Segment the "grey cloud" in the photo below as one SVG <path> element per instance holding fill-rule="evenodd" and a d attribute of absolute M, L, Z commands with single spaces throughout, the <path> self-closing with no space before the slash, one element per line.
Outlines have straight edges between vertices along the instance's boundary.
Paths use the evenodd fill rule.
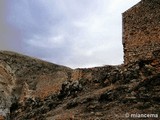
<path fill-rule="evenodd" d="M 9 50 L 16 51 L 20 50 L 21 46 L 21 42 L 20 38 L 21 40 L 20 32 L 15 30 L 14 28 L 10 27 L 10 25 L 8 25 L 6 18 L 6 13 L 7 1 L 5 0 L 0 0 L 0 49 L 3 50 Z"/>
<path fill-rule="evenodd" d="M 112 64 L 118 64 L 122 63 L 123 59 L 123 52 L 121 40 L 121 12 L 123 12 L 122 8 L 126 10 L 128 2 L 132 6 L 135 2 L 129 2 L 125 1 L 121 0 L 103 0 L 99 1 L 95 0 L 82 0 L 78 1 L 72 0 L 34 0 L 30 1 L 22 0 L 21 1 L 15 0 L 4 2 L 4 0 L 1 0 L 1 5 L 6 3 L 7 7 L 7 12 L 5 7 L 0 7 L 0 18 L 1 16 L 3 21 L 0 22 L 0 25 L 4 28 L 0 30 L 3 34 L 0 46 L 1 49 L 7 48 L 13 50 L 19 51 L 29 55 L 47 60 L 52 62 L 69 66 L 74 68 L 77 67 L 89 67 L 97 65 Z"/>

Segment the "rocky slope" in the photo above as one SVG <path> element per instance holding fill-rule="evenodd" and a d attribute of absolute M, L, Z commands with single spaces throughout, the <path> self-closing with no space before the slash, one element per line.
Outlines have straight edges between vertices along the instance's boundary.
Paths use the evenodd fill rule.
<path fill-rule="evenodd" d="M 6 51 L 1 51 L 0 54 L 0 106 L 0 113 L 4 115 L 8 114 L 10 110 L 9 110 L 12 104 L 18 101 L 20 102 L 26 100 L 24 99 L 38 97 L 42 98 L 52 93 L 52 94 L 58 92 L 60 88 L 62 83 L 67 80 L 70 79 L 70 75 L 72 71 L 71 69 L 66 67 L 57 65 L 33 58 L 15 53 Z"/>
<path fill-rule="evenodd" d="M 45 62 L 40 60 L 25 56 L 15 53 L 3 51 L 0 54 L 0 86 L 1 90 L 0 103 L 0 113 L 4 119 L 19 120 L 97 120 L 120 120 L 137 119 L 139 114 L 155 114 L 155 116 L 148 117 L 144 116 L 139 119 L 146 118 L 149 120 L 159 119 L 160 111 L 160 63 L 158 55 L 153 57 L 153 59 L 144 60 L 140 60 L 134 63 L 124 65 L 114 66 L 107 66 L 84 69 L 71 69 L 63 66 L 59 66 L 54 64 Z M 138 116 L 132 116 L 132 114 L 136 114 Z"/>

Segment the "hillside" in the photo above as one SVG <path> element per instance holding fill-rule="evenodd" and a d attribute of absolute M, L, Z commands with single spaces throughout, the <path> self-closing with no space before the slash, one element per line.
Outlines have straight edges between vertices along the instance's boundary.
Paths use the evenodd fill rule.
<path fill-rule="evenodd" d="M 11 52 L 1 51 L 0 54 L 0 80 L 1 95 L 0 97 L 1 101 L 0 105 L 1 109 L 0 114 L 2 114 L 3 118 L 14 120 L 81 120 L 93 120 L 97 119 L 104 120 L 126 120 L 130 119 L 125 115 L 130 115 L 131 119 L 131 114 L 160 114 L 160 64 L 158 56 L 153 59 L 147 60 L 140 60 L 136 62 L 125 65 L 113 66 L 107 66 L 84 69 L 71 69 L 67 67 L 57 65 L 26 56 Z M 150 120 L 154 119 L 159 116 L 154 116 L 147 118 Z"/>
<path fill-rule="evenodd" d="M 72 69 L 62 66 L 57 65 L 40 60 L 30 57 L 26 56 L 16 53 L 5 51 L 1 51 L 0 54 L 0 82 L 1 98 L 0 96 L 1 101 L 5 101 L 1 103 L 2 112 L 6 107 L 8 110 L 12 103 L 16 102 L 17 100 L 19 101 L 23 101 L 27 98 L 29 97 L 33 97 L 37 96 L 42 98 L 52 93 L 56 92 L 61 88 L 60 84 L 69 79 L 68 77 L 70 76 Z"/>

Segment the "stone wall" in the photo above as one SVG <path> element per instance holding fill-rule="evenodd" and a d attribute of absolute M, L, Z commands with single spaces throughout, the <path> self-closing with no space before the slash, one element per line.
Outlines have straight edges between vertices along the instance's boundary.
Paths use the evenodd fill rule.
<path fill-rule="evenodd" d="M 126 64 L 132 62 L 134 62 L 140 59 L 147 59 L 152 58 L 152 52 L 160 49 L 160 0 L 143 0 L 125 12 L 123 14 L 123 36 L 124 56 L 124 63 Z"/>

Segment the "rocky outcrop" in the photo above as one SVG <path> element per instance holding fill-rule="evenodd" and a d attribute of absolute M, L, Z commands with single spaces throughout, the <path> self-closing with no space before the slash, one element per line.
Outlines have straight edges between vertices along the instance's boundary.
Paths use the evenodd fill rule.
<path fill-rule="evenodd" d="M 43 61 L 33 58 L 15 53 L 6 51 L 1 51 L 0 54 L 0 115 L 3 115 L 5 118 L 9 114 L 11 105 L 18 101 L 20 102 L 25 100 L 25 99 L 38 97 L 42 99 L 50 94 L 56 93 L 60 90 L 61 84 L 62 83 L 66 80 L 70 79 L 72 69 L 62 66 L 57 65 Z"/>
<path fill-rule="evenodd" d="M 11 69 L 10 66 L 9 66 L 2 61 L 0 61 L 0 111 L 1 115 L 5 116 L 6 117 L 8 113 L 9 115 L 11 105 L 14 100 L 14 98 L 16 95 L 16 93 L 14 91 L 16 87 L 15 83 L 16 79 L 14 74 Z"/>
<path fill-rule="evenodd" d="M 107 66 L 84 69 L 77 69 L 73 70 L 69 68 L 49 63 L 36 59 L 25 56 L 15 53 L 2 51 L 0 57 L 0 83 L 1 93 L 0 114 L 3 118 L 0 119 L 23 120 L 51 120 L 82 119 L 86 120 L 87 119 L 113 119 L 113 120 L 117 119 L 124 120 L 129 118 L 124 115 L 130 115 L 136 113 L 155 114 L 159 115 L 160 111 L 160 106 L 159 102 L 160 98 L 160 66 L 159 57 L 152 57 L 153 59 L 144 60 L 140 60 L 134 63 L 125 65 L 113 66 Z"/>
<path fill-rule="evenodd" d="M 10 109 L 11 111 L 10 116 L 12 120 L 25 120 L 23 119 L 31 120 L 29 119 L 38 120 L 65 120 L 69 119 L 78 120 L 80 119 L 85 120 L 95 119 L 110 120 L 121 120 L 136 119 L 136 115 L 134 119 L 129 115 L 137 113 L 142 114 L 156 114 L 148 120 L 159 119 L 160 109 L 160 103 L 159 105 L 160 97 L 160 68 L 159 70 L 160 63 L 158 59 L 151 59 L 149 60 L 140 60 L 134 63 L 126 65 L 114 66 L 106 66 L 93 68 L 83 69 L 76 69 L 72 71 L 71 78 L 63 82 L 62 83 L 59 92 L 51 94 L 43 98 L 37 97 L 28 98 L 22 102 L 13 103 Z"/>

